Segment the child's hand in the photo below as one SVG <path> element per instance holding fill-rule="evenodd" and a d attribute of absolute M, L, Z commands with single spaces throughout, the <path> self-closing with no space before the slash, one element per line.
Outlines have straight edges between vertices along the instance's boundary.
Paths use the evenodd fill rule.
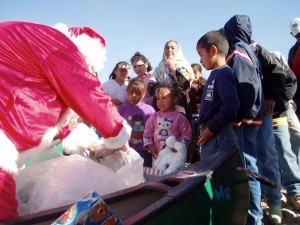
<path fill-rule="evenodd" d="M 153 145 L 149 145 L 145 147 L 147 148 L 145 149 L 147 149 L 149 153 L 151 153 L 153 158 L 156 159 L 158 157 L 158 153 L 159 149 L 155 146 Z"/>
<path fill-rule="evenodd" d="M 199 138 L 199 142 L 198 140 L 197 145 L 202 146 L 210 139 L 213 137 L 214 137 L 215 134 L 208 129 L 210 128 L 205 128 L 203 132 L 200 134 L 198 138 Z"/>

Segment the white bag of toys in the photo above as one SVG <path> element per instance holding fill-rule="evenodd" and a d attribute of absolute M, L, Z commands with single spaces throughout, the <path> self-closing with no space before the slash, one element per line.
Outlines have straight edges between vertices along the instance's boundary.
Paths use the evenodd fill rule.
<path fill-rule="evenodd" d="M 102 160 L 106 165 L 110 162 L 114 162 L 113 168 L 109 168 L 90 158 L 76 154 L 68 156 L 62 156 L 41 162 L 37 162 L 19 171 L 19 174 L 15 176 L 17 191 L 17 195 L 19 202 L 19 212 L 20 216 L 34 213 L 67 205 L 72 204 L 80 199 L 89 192 L 93 190 L 100 194 L 101 196 L 136 185 L 144 181 L 143 172 L 143 159 L 140 157 L 136 157 L 136 153 L 133 149 L 132 152 L 125 152 L 120 151 Z M 49 150 L 51 156 L 55 150 Z M 45 153 L 44 151 L 43 158 Z"/>

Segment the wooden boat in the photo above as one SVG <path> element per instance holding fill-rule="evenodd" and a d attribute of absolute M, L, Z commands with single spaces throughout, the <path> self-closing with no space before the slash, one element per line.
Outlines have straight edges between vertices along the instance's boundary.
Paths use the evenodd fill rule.
<path fill-rule="evenodd" d="M 249 191 L 248 176 L 245 170 L 238 168 L 243 168 L 243 163 L 238 148 L 228 148 L 196 163 L 190 165 L 177 172 L 151 180 L 136 186 L 106 195 L 102 196 L 104 200 L 119 217 L 124 225 L 144 224 L 155 225 L 164 224 L 181 225 L 185 224 L 206 225 L 240 225 L 245 224 L 248 209 L 249 199 Z M 71 206 L 66 204 L 66 206 L 29 215 L 12 220 L 1 223 L 7 225 L 30 224 L 51 224 Z"/>

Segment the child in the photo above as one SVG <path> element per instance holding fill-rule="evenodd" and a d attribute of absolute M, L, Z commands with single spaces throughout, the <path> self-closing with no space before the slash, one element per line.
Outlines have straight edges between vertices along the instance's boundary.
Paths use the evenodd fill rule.
<path fill-rule="evenodd" d="M 147 104 L 142 101 L 146 93 L 146 88 L 145 84 L 140 78 L 134 78 L 129 81 L 127 88 L 127 94 L 128 102 L 121 106 L 119 110 L 120 115 L 123 116 L 131 127 L 132 127 L 132 131 L 131 136 L 129 142 L 129 146 L 136 150 L 141 156 L 144 160 L 144 167 L 151 167 L 152 163 L 152 159 L 151 155 L 148 151 L 144 149 L 143 140 L 143 135 L 145 124 L 147 120 L 155 111 L 153 107 Z"/>
<path fill-rule="evenodd" d="M 192 115 L 192 139 L 189 148 L 191 148 L 193 152 L 192 156 L 191 163 L 197 162 L 197 161 L 201 160 L 201 154 L 200 150 L 197 145 L 198 138 L 197 133 L 198 128 L 197 127 L 197 122 L 199 117 L 201 100 L 206 82 L 206 81 L 207 80 L 202 77 L 202 69 L 201 65 L 197 63 L 192 63 L 191 66 L 193 70 L 195 77 L 195 78 L 192 83 L 191 87 L 188 92 L 190 101 L 189 103 Z"/>
<path fill-rule="evenodd" d="M 233 129 L 232 122 L 236 119 L 236 115 L 239 104 L 237 93 L 236 80 L 233 72 L 230 67 L 226 65 L 226 57 L 229 46 L 225 36 L 218 31 L 210 31 L 200 38 L 197 44 L 197 51 L 200 57 L 200 62 L 206 70 L 212 70 L 205 86 L 201 102 L 200 116 L 199 117 L 198 122 L 204 129 L 200 134 L 198 143 L 202 148 L 202 157 L 205 158 L 222 149 L 229 145 L 237 145 L 237 140 Z"/>
<path fill-rule="evenodd" d="M 190 88 L 188 94 L 189 92 L 190 103 L 189 103 L 191 110 L 191 112 L 194 120 L 194 117 L 198 117 L 200 112 L 200 105 L 203 93 L 204 87 L 206 83 L 206 79 L 202 77 L 202 69 L 201 65 L 197 63 L 192 63 L 191 66 L 193 70 L 195 77 L 195 78 L 192 82 L 191 88 Z"/>
<path fill-rule="evenodd" d="M 144 55 L 139 52 L 136 52 L 131 58 L 131 62 L 133 69 L 136 74 L 138 78 L 144 81 L 146 86 L 147 87 L 152 75 L 152 67 L 149 61 Z M 152 106 L 153 106 L 153 100 L 154 96 L 151 96 L 147 90 L 146 93 L 146 94 L 144 98 L 143 97 L 143 102 Z"/>
<path fill-rule="evenodd" d="M 191 137 L 192 133 L 190 124 L 186 117 L 181 113 L 176 110 L 175 107 L 178 102 L 180 98 L 180 93 L 179 89 L 175 86 L 169 83 L 162 82 L 158 86 L 156 90 L 155 94 L 157 101 L 157 106 L 159 111 L 150 116 L 146 123 L 145 129 L 143 137 L 144 143 L 144 147 L 151 153 L 153 158 L 156 159 L 159 151 L 165 147 L 165 141 L 169 136 L 173 135 L 176 137 L 176 141 L 179 141 L 183 143 L 188 147 Z"/>

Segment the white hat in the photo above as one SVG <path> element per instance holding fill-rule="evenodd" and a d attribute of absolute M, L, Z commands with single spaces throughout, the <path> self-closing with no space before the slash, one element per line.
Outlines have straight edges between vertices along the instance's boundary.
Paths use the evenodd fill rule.
<path fill-rule="evenodd" d="M 295 36 L 300 33 L 300 17 L 296 18 L 295 18 L 291 21 L 289 26 L 290 26 L 291 33 L 294 37 Z"/>
<path fill-rule="evenodd" d="M 88 27 L 76 27 L 68 28 L 66 24 L 59 23 L 54 26 L 55 28 L 63 33 L 70 38 L 77 47 L 84 57 L 92 73 L 100 70 L 104 68 L 104 63 L 106 60 L 106 45 L 105 40 L 100 34 L 96 32 L 92 29 Z"/>

